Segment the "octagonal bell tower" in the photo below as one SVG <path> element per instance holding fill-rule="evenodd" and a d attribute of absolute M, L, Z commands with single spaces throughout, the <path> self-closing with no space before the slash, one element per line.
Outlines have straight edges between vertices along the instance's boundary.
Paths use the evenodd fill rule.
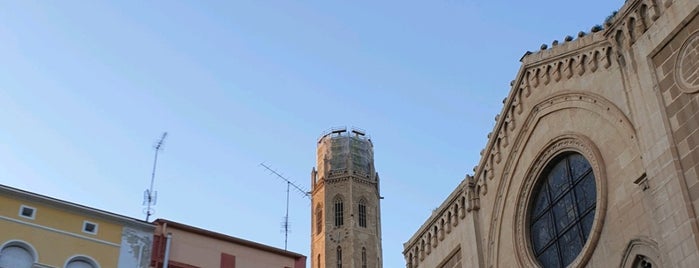
<path fill-rule="evenodd" d="M 317 168 L 313 169 L 311 176 L 312 194 L 311 263 L 311 268 L 382 268 L 382 260 L 379 179 L 374 167 L 373 154 L 373 144 L 364 131 L 354 129 L 350 131 L 344 128 L 330 131 L 320 138 L 317 145 Z"/>

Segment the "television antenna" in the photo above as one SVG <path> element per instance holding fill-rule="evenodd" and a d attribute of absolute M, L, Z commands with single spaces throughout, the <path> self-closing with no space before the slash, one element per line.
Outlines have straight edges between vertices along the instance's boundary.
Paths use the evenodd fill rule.
<path fill-rule="evenodd" d="M 286 192 L 286 213 L 281 226 L 285 234 L 285 241 L 284 250 L 287 250 L 288 236 L 289 231 L 290 233 L 289 212 L 289 198 L 290 188 L 292 187 L 301 194 L 305 197 L 310 199 L 310 195 L 308 191 L 302 188 L 285 177 L 264 163 L 259 164 L 266 169 L 272 174 L 286 182 L 287 187 Z"/>
<path fill-rule="evenodd" d="M 157 163 L 158 156 L 158 152 L 162 150 L 163 144 L 168 132 L 164 132 L 159 140 L 154 146 L 155 153 L 152 171 L 150 184 L 150 188 L 144 191 L 144 198 L 143 205 L 148 206 L 143 210 L 146 215 L 146 222 L 149 222 L 149 217 L 155 213 L 155 211 L 152 207 L 156 205 L 157 201 L 157 191 L 154 191 L 154 182 Z"/>

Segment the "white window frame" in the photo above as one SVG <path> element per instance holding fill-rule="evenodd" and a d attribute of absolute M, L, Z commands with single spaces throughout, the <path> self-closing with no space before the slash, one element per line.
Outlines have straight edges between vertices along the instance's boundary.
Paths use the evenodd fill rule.
<path fill-rule="evenodd" d="M 83 261 L 88 263 L 94 267 L 97 268 L 101 268 L 100 264 L 93 258 L 89 256 L 85 255 L 73 255 L 66 260 L 64 265 L 63 266 L 63 267 L 67 267 L 70 262 L 75 261 Z"/>
<path fill-rule="evenodd" d="M 20 217 L 33 220 L 36 218 L 37 209 L 34 207 L 29 206 L 25 205 L 22 204 L 19 209 L 18 214 Z M 32 211 L 32 215 L 30 216 L 26 216 L 22 213 L 24 209 L 31 209 Z"/>
<path fill-rule="evenodd" d="M 82 227 L 82 232 L 94 235 L 96 235 L 98 232 L 99 225 L 97 223 L 85 220 L 84 221 Z M 94 225 L 94 231 L 90 232 L 91 231 L 86 230 L 86 228 L 88 224 L 90 224 Z"/>
<path fill-rule="evenodd" d="M 32 245 L 25 241 L 21 240 L 10 240 L 0 245 L 0 252 L 5 248 L 15 246 L 23 248 L 29 252 L 32 255 L 33 259 L 33 267 L 37 265 L 39 257 L 38 256 L 38 252 Z"/>

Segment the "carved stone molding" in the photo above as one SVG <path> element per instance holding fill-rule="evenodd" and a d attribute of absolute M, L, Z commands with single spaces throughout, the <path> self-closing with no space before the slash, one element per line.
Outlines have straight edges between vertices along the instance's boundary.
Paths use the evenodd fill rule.
<path fill-rule="evenodd" d="M 679 86 L 679 87 L 682 92 L 690 94 L 699 92 L 699 30 L 688 37 L 688 38 L 680 48 L 677 59 L 675 63 L 675 80 Z"/>
<path fill-rule="evenodd" d="M 609 46 L 601 45 L 599 46 L 585 47 L 567 54 L 567 56 L 555 58 L 538 66 L 529 67 L 524 74 L 524 78 L 520 86 L 532 89 L 542 86 L 548 85 L 550 83 L 569 79 L 575 76 L 581 76 L 588 72 L 593 73 L 597 71 L 600 67 L 609 68 L 612 62 L 610 57 L 611 47 Z"/>
<path fill-rule="evenodd" d="M 502 114 L 496 117 L 497 122 L 493 132 L 488 136 L 489 140 L 485 148 L 482 152 L 482 159 L 476 170 L 476 180 L 481 189 L 480 193 L 484 195 L 488 194 L 488 181 L 496 178 L 496 166 L 501 165 L 502 159 L 509 151 L 512 146 L 514 133 L 523 123 L 519 121 L 523 111 L 523 101 L 529 97 L 532 91 L 540 87 L 570 79 L 576 76 L 581 76 L 599 71 L 603 69 L 609 69 L 612 65 L 612 46 L 599 32 L 592 36 L 585 36 L 589 39 L 573 41 L 581 43 L 568 51 L 548 58 L 538 55 L 541 59 L 529 63 L 521 70 L 510 94 L 506 99 Z"/>
<path fill-rule="evenodd" d="M 624 252 L 621 263 L 619 267 L 622 268 L 629 268 L 636 267 L 637 262 L 644 262 L 649 264 L 653 267 L 663 267 L 657 243 L 651 239 L 647 237 L 638 237 L 631 240 L 627 246 Z"/>
<path fill-rule="evenodd" d="M 518 263 L 523 267 L 540 267 L 532 253 L 533 252 L 529 236 L 529 216 L 531 209 L 532 192 L 546 166 L 556 157 L 567 152 L 577 152 L 584 156 L 589 162 L 595 176 L 597 195 L 595 217 L 589 237 L 578 256 L 568 267 L 584 267 L 594 251 L 600 236 L 606 212 L 607 197 L 606 192 L 606 174 L 604 165 L 599 151 L 593 142 L 584 136 L 576 134 L 565 134 L 551 141 L 538 155 L 536 159 L 529 167 L 517 195 L 516 202 L 517 206 L 514 217 L 514 224 L 515 252 Z"/>
<path fill-rule="evenodd" d="M 618 128 L 624 137 L 623 141 L 628 142 L 629 148 L 633 148 L 637 152 L 639 151 L 634 126 L 621 110 L 611 102 L 600 96 L 584 92 L 564 92 L 541 101 L 532 107 L 531 112 L 523 119 L 521 128 L 514 136 L 511 152 L 507 155 L 504 163 L 499 172 L 503 172 L 499 179 L 502 179 L 495 190 L 496 195 L 489 225 L 487 251 L 486 261 L 490 267 L 497 263 L 498 237 L 502 227 L 502 222 L 499 218 L 504 217 L 503 212 L 505 206 L 504 199 L 508 194 L 509 185 L 513 182 L 510 174 L 514 168 L 518 168 L 518 162 L 525 143 L 524 141 L 528 139 L 537 123 L 543 116 L 564 109 L 575 108 L 588 110 L 593 112 L 599 114 L 600 118 L 606 120 Z M 482 182 L 487 180 L 482 179 L 478 181 L 480 187 Z"/>
<path fill-rule="evenodd" d="M 453 234 L 452 228 L 458 225 L 459 221 L 464 220 L 466 211 L 477 210 L 478 206 L 477 201 L 478 197 L 477 189 L 475 193 L 473 188 L 467 185 L 475 185 L 472 176 L 467 175 L 462 183 L 433 214 L 414 236 L 410 240 L 404 244 L 404 257 L 410 260 L 410 254 L 415 254 L 413 264 L 415 268 L 420 263 L 433 251 L 429 248 L 436 248 L 442 243 L 439 243 Z M 466 200 L 473 200 L 475 195 L 475 201 L 471 202 Z"/>
<path fill-rule="evenodd" d="M 628 48 L 636 42 L 651 26 L 667 9 L 672 4 L 672 0 L 665 0 L 663 4 L 658 3 L 662 0 L 637 0 L 633 1 L 628 1 L 617 14 L 613 16 L 607 24 L 608 27 L 606 33 L 609 39 L 614 43 L 615 47 L 619 47 L 624 49 Z"/>
<path fill-rule="evenodd" d="M 613 56 L 623 65 L 624 61 L 622 51 L 629 47 L 652 26 L 652 25 L 672 4 L 671 0 L 637 0 L 629 0 L 624 5 L 606 24 L 605 30 L 587 35 L 580 35 L 577 40 L 567 39 L 566 43 L 560 45 L 556 44 L 546 50 L 534 53 L 527 52 L 522 60 L 525 65 L 520 72 L 511 92 L 506 101 L 502 116 L 500 116 L 485 148 L 475 174 L 477 183 L 481 188 L 481 194 L 486 195 L 488 191 L 488 181 L 497 177 L 494 171 L 501 162 L 504 154 L 503 150 L 511 145 L 512 140 L 510 133 L 520 126 L 516 117 L 523 112 L 522 101 L 530 96 L 531 92 L 537 88 L 589 73 L 597 72 L 601 68 L 608 69 L 614 61 Z M 699 91 L 693 88 L 692 92 Z"/>

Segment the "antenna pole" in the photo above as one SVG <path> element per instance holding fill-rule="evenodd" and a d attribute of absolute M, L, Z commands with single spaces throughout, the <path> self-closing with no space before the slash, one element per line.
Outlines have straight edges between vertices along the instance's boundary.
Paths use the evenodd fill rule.
<path fill-rule="evenodd" d="M 168 132 L 164 132 L 159 140 L 154 147 L 155 152 L 153 164 L 150 184 L 150 188 L 146 190 L 145 198 L 144 202 L 147 204 L 147 208 L 145 210 L 146 217 L 146 221 L 149 221 L 149 218 L 154 212 L 151 207 L 155 205 L 156 200 L 154 199 L 157 197 L 154 191 L 154 182 L 156 170 L 158 156 L 158 152 L 162 150 L 163 144 Z"/>
<path fill-rule="evenodd" d="M 259 165 L 263 167 L 279 178 L 290 184 L 292 186 L 305 197 L 310 198 L 310 196 L 309 192 L 298 186 L 277 172 L 268 166 L 263 163 L 259 163 L 261 164 Z"/>
<path fill-rule="evenodd" d="M 285 248 L 283 249 L 287 250 L 287 246 L 289 229 L 289 191 L 291 183 L 287 181 L 286 201 L 286 211 L 284 227 L 285 227 Z"/>
<path fill-rule="evenodd" d="M 285 235 L 284 250 L 287 250 L 288 240 L 288 233 L 290 232 L 289 213 L 289 205 L 290 201 L 289 200 L 291 186 L 300 193 L 306 198 L 310 198 L 309 192 L 300 187 L 271 168 L 263 163 L 260 163 L 260 165 L 285 182 L 287 186 L 286 191 L 286 213 L 284 218 L 284 222 L 281 223 L 283 231 L 284 231 Z"/>

